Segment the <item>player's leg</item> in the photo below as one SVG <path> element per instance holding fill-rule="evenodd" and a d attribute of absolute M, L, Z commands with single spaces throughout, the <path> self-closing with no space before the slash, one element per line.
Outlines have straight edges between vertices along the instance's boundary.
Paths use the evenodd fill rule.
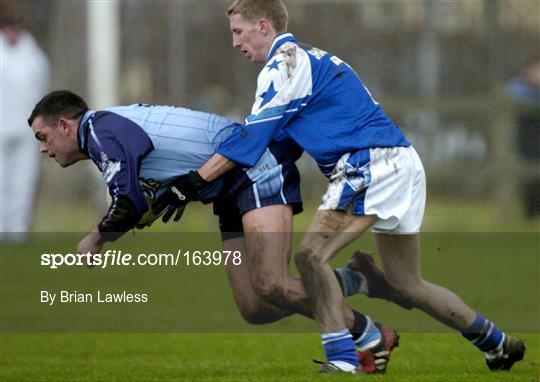
<path fill-rule="evenodd" d="M 489 369 L 508 369 L 517 361 L 522 359 L 525 348 L 523 342 L 515 338 L 507 337 L 490 321 L 476 313 L 455 294 L 446 289 L 423 280 L 420 271 L 420 243 L 419 232 L 425 204 L 425 174 L 420 160 L 413 147 L 383 152 L 391 166 L 387 166 L 383 163 L 374 166 L 374 172 L 381 174 L 381 179 L 388 178 L 392 184 L 400 187 L 391 200 L 397 200 L 397 203 L 387 203 L 381 210 L 388 216 L 398 216 L 397 221 L 379 221 L 374 226 L 376 243 L 379 250 L 388 282 L 403 298 L 445 324 L 459 331 L 485 353 Z M 398 170 L 395 175 L 390 171 L 394 165 Z"/>
<path fill-rule="evenodd" d="M 260 279 L 264 280 L 264 275 L 268 268 L 263 268 L 261 272 L 250 272 L 247 261 L 243 261 L 240 265 L 227 264 L 226 269 L 235 301 L 242 316 L 249 324 L 262 324 L 271 323 L 296 313 L 312 318 L 312 315 L 305 303 L 307 297 L 300 278 L 289 276 L 288 284 L 290 288 L 285 288 L 274 279 L 272 284 L 262 280 L 264 287 L 253 287 Z M 362 334 L 366 325 L 366 318 L 344 305 L 344 313 L 348 327 L 354 333 Z M 229 237 L 223 240 L 223 246 L 225 250 L 234 251 L 239 251 L 243 254 L 245 259 L 249 258 L 248 252 L 243 235 Z M 280 291 L 285 289 L 293 292 L 287 296 L 290 300 L 275 298 L 284 294 Z M 259 253 L 264 257 L 267 253 L 265 247 L 258 246 Z M 292 299 L 290 295 L 295 295 L 297 299 Z M 252 273 L 257 274 L 252 277 Z"/>
<path fill-rule="evenodd" d="M 245 214 L 244 219 L 250 250 L 246 244 L 243 228 L 238 224 L 240 218 L 232 209 L 227 215 L 220 215 L 220 225 L 223 231 L 223 245 L 225 250 L 240 251 L 245 259 L 240 265 L 230 265 L 226 267 L 229 280 L 236 303 L 243 318 L 248 322 L 254 324 L 262 324 L 274 322 L 284 317 L 297 313 L 312 317 L 303 285 L 299 277 L 289 276 L 290 249 L 292 224 L 292 214 L 291 207 L 287 205 L 275 205 L 253 210 Z M 363 334 L 367 321 L 359 312 L 354 312 L 344 305 L 343 308 L 348 327 L 355 333 Z M 275 231 L 266 233 L 262 230 Z"/>
<path fill-rule="evenodd" d="M 522 359 L 525 351 L 525 347 L 522 341 L 516 338 L 507 336 L 493 323 L 473 310 L 454 293 L 443 287 L 427 282 L 421 277 L 420 266 L 420 242 L 418 234 L 412 235 L 375 234 L 375 239 L 381 258 L 387 279 L 392 287 L 414 306 L 422 310 L 446 325 L 460 332 L 476 346 L 485 353 L 487 363 L 491 370 L 509 370 L 515 362 Z"/>
<path fill-rule="evenodd" d="M 296 263 L 311 302 L 311 308 L 315 318 L 321 330 L 326 332 L 344 329 L 345 324 L 341 307 L 343 299 L 341 289 L 329 262 L 337 255 L 338 251 L 357 237 L 371 225 L 375 218 L 370 216 L 354 217 L 350 214 L 331 210 L 317 211 L 302 241 L 295 257 Z"/>
<path fill-rule="evenodd" d="M 305 302 L 306 298 L 303 286 L 299 278 L 291 277 L 289 273 L 291 239 L 293 214 L 301 212 L 302 208 L 300 189 L 300 177 L 294 161 L 295 157 L 289 150 L 283 151 L 280 145 L 275 145 L 266 151 L 257 164 L 246 172 L 238 172 L 235 176 L 228 179 L 229 184 L 225 198 L 214 204 L 221 220 L 226 220 L 235 215 L 242 215 L 242 227 L 233 227 L 233 229 L 245 231 L 247 243 L 246 257 L 253 288 L 259 297 L 267 302 L 292 312 L 303 314 L 310 317 L 311 313 Z M 346 295 L 358 293 L 362 288 L 361 277 L 352 272 L 341 272 L 340 277 Z M 355 320 L 351 311 L 347 310 L 351 327 Z"/>
<path fill-rule="evenodd" d="M 243 216 L 243 225 L 246 232 L 247 250 L 247 256 L 253 288 L 260 298 L 287 311 L 301 314 L 307 317 L 313 318 L 308 297 L 301 279 L 297 277 L 293 277 L 289 274 L 292 221 L 292 211 L 289 205 L 273 205 L 250 211 Z M 389 352 L 385 344 L 389 344 L 390 349 L 396 345 L 397 340 L 395 332 L 391 329 L 375 323 L 367 316 L 357 311 L 352 310 L 342 303 L 341 308 L 346 327 L 353 336 L 354 343 L 361 357 L 363 373 L 384 372 L 386 369 Z M 375 356 L 371 350 L 378 347 L 382 350 L 380 356 Z M 340 297 L 344 291 L 338 286 Z M 335 273 L 331 270 L 331 275 L 335 280 Z M 348 232 L 345 236 L 353 238 Z"/>
<path fill-rule="evenodd" d="M 245 213 L 242 218 L 247 250 L 247 262 L 252 285 L 257 295 L 262 299 L 276 306 L 280 306 L 284 309 L 307 316 L 312 316 L 301 279 L 292 277 L 289 273 L 290 255 L 293 217 L 291 205 L 281 205 L 272 205 L 254 209 Z"/>
<path fill-rule="evenodd" d="M 389 284 L 383 270 L 378 267 L 373 256 L 370 252 L 360 251 L 355 251 L 351 256 L 347 264 L 346 268 L 340 268 L 336 269 L 337 273 L 352 271 L 363 276 L 363 281 L 366 287 L 362 292 L 371 298 L 383 299 L 389 302 L 393 302 L 408 310 L 413 309 L 413 306 L 405 299 L 396 292 Z"/>
<path fill-rule="evenodd" d="M 259 298 L 290 313 L 298 313 L 310 318 L 313 317 L 308 298 L 302 280 L 298 277 L 291 276 L 289 272 L 293 222 L 292 209 L 291 205 L 270 205 L 249 211 L 243 215 L 242 220 L 245 232 L 246 246 L 246 256 L 252 287 Z M 365 327 L 366 320 L 359 312 L 354 312 L 343 303 L 342 311 L 347 327 L 361 334 Z M 343 295 L 343 291 L 340 287 L 340 294 Z M 336 274 L 332 273 L 334 279 Z"/>
<path fill-rule="evenodd" d="M 274 322 L 293 313 L 268 303 L 259 297 L 255 292 L 251 281 L 248 262 L 248 252 L 245 241 L 242 223 L 242 219 L 238 211 L 231 201 L 214 204 L 214 210 L 219 216 L 219 222 L 224 250 L 231 251 L 239 251 L 242 255 L 242 261 L 238 266 L 231 263 L 226 265 L 226 270 L 233 295 L 238 308 L 242 316 L 248 323 L 255 324 L 262 324 Z"/>
<path fill-rule="evenodd" d="M 284 205 L 267 206 L 260 209 L 255 208 L 245 214 L 247 229 L 250 233 L 252 248 L 247 250 L 243 224 L 239 212 L 232 201 L 214 203 L 215 212 L 218 214 L 224 249 L 242 252 L 243 261 L 238 266 L 229 264 L 226 268 L 229 280 L 236 303 L 243 318 L 248 322 L 254 324 L 260 324 L 272 322 L 303 310 L 299 309 L 290 309 L 290 304 L 281 299 L 276 305 L 276 294 L 284 289 L 284 283 L 279 280 L 288 277 L 288 266 L 292 224 L 292 210 L 290 206 Z M 281 236 L 271 242 L 267 240 L 270 235 L 275 239 L 276 234 Z M 297 278 L 295 287 L 304 290 Z M 265 230 L 286 232 L 265 234 Z M 253 236 L 260 235 L 260 242 Z M 259 263 L 264 263 L 263 267 L 255 265 Z M 273 263 L 281 265 L 276 268 Z M 263 231 L 256 234 L 255 230 Z M 277 216 L 282 220 L 276 221 Z M 255 217 L 261 219 L 259 223 Z M 250 264 L 254 269 L 250 271 Z M 281 277 L 274 277 L 276 273 Z M 258 261 L 252 258 L 263 259 Z M 310 315 L 309 311 L 304 314 Z M 260 211 L 261 213 L 251 212 Z"/>
<path fill-rule="evenodd" d="M 368 168 L 370 158 L 368 151 L 360 151 L 353 154 L 345 154 L 337 163 L 330 178 L 331 182 L 325 194 L 321 205 L 315 215 L 295 257 L 297 266 L 311 301 L 313 313 L 321 331 L 325 333 L 343 329 L 345 324 L 340 309 L 342 301 L 339 285 L 335 279 L 329 263 L 341 248 L 359 236 L 376 221 L 377 217 L 354 210 L 355 204 L 363 204 L 368 184 L 367 180 L 368 174 L 363 170 Z M 356 215 L 351 214 L 353 210 Z"/>
<path fill-rule="evenodd" d="M 268 303 L 259 297 L 253 289 L 247 261 L 242 261 L 238 266 L 231 263 L 226 265 L 226 270 L 236 304 L 243 318 L 250 324 L 263 324 L 275 322 L 294 313 L 294 312 L 286 310 L 274 305 Z M 224 250 L 235 251 L 239 251 L 243 254 L 244 258 L 248 255 L 243 234 L 235 237 L 229 237 L 223 240 L 223 244 Z"/>
<path fill-rule="evenodd" d="M 424 311 L 451 328 L 462 331 L 468 328 L 472 323 L 476 316 L 475 312 L 464 303 L 458 296 L 446 289 L 426 281 L 421 277 L 420 264 L 420 242 L 418 234 L 407 235 L 373 234 L 379 252 L 387 279 L 391 286 L 415 307 Z"/>
<path fill-rule="evenodd" d="M 373 329 L 365 331 L 373 334 L 373 341 L 365 346 L 361 343 L 367 339 L 362 336 L 352 341 L 349 333 L 343 332 L 343 321 L 336 307 L 336 300 L 339 307 L 339 296 L 336 292 L 336 285 L 329 277 L 329 262 L 341 248 L 357 237 L 377 221 L 380 207 L 387 199 L 383 192 L 390 186 L 387 182 L 380 181 L 385 175 L 395 173 L 397 169 L 389 165 L 384 153 L 374 152 L 373 159 L 371 150 L 361 150 L 354 153 L 345 154 L 337 163 L 330 178 L 330 183 L 319 209 L 295 259 L 308 293 L 316 307 L 314 313 L 322 331 L 328 360 L 332 362 L 349 357 L 349 361 L 354 361 L 351 355 L 355 345 L 362 351 L 360 355 L 366 354 L 370 356 L 368 360 L 369 366 L 381 372 L 385 371 L 390 352 L 398 344 L 398 337 L 393 329 L 382 326 L 377 327 L 369 320 Z M 338 330 L 338 332 L 327 332 L 330 330 Z"/>
<path fill-rule="evenodd" d="M 216 207 L 220 217 L 220 227 L 223 233 L 225 248 L 229 250 L 240 250 L 245 260 L 239 267 L 228 267 L 227 271 L 236 302 L 243 316 L 250 323 L 269 323 L 294 313 L 301 313 L 308 317 L 313 317 L 305 302 L 307 297 L 300 278 L 290 276 L 289 271 L 292 219 L 292 209 L 290 205 L 279 204 L 253 209 L 243 215 L 243 225 L 239 225 L 238 211 L 230 207 L 232 203 L 222 203 Z M 379 329 L 370 318 L 343 305 L 343 312 L 347 326 L 353 335 L 359 351 L 366 351 L 362 369 L 367 373 L 385 371 L 387 356 L 383 355 L 376 360 L 368 349 L 381 342 L 382 337 Z M 241 236 L 244 229 L 247 233 L 251 249 L 245 249 L 245 244 Z M 342 280 L 352 275 L 342 272 Z M 251 200 L 245 194 L 243 200 Z M 390 334 L 395 336 L 395 331 Z"/>
<path fill-rule="evenodd" d="M 330 266 L 330 262 L 342 248 L 356 238 L 373 224 L 377 217 L 372 216 L 355 216 L 348 212 L 343 212 L 332 210 L 318 210 L 308 230 L 303 239 L 295 258 L 296 263 L 310 300 L 313 314 L 322 334 L 322 339 L 328 363 L 323 366 L 323 371 L 334 368 L 338 370 L 351 372 L 356 370 L 359 360 L 356 351 L 356 346 L 352 336 L 346 325 L 342 309 L 343 299 L 339 285 Z M 378 337 L 369 339 L 375 344 L 381 340 L 381 332 L 372 324 L 373 328 L 372 335 Z"/>
<path fill-rule="evenodd" d="M 373 156 L 382 156 L 386 160 L 375 162 L 372 168 L 374 173 L 382 182 L 387 181 L 390 186 L 380 190 L 379 195 L 369 196 L 367 204 L 375 204 L 384 198 L 388 199 L 379 209 L 379 214 L 391 217 L 386 220 L 380 220 L 374 226 L 374 238 L 380 254 L 386 276 L 389 283 L 394 289 L 413 305 L 423 310 L 445 324 L 457 330 L 463 330 L 474 321 L 475 313 L 459 297 L 447 290 L 423 280 L 420 273 L 420 241 L 418 232 L 421 226 L 425 205 L 426 186 L 425 173 L 420 159 L 412 147 L 389 150 L 380 149 L 371 151 Z M 396 167 L 399 171 L 393 172 Z"/>
<path fill-rule="evenodd" d="M 306 309 L 304 289 L 300 279 L 289 276 L 290 249 L 292 226 L 292 214 L 302 211 L 299 183 L 299 175 L 293 160 L 287 158 L 278 162 L 279 152 L 267 150 L 257 165 L 244 173 L 237 174 L 227 180 L 226 194 L 214 203 L 214 212 L 220 216 L 221 232 L 238 232 L 245 230 L 250 237 L 247 250 L 244 257 L 249 267 L 248 271 L 251 281 L 251 286 L 261 300 L 283 309 L 282 313 L 273 309 L 273 319 L 297 312 L 311 318 L 311 311 Z M 347 325 L 358 339 L 360 345 L 367 344 L 382 337 L 380 331 L 368 317 L 344 307 L 343 315 L 347 320 Z M 233 291 L 241 311 L 249 311 L 250 316 L 257 316 L 252 307 L 263 309 L 262 314 L 269 311 L 266 306 L 253 298 L 253 292 Z M 356 277 L 357 272 L 348 270 L 339 274 L 344 293 L 351 295 L 367 288 L 360 281 L 366 277 Z M 226 228 L 223 223 L 229 221 L 228 216 L 243 215 L 243 227 Z M 235 282 L 235 277 L 245 277 L 243 272 L 228 272 L 233 288 L 246 287 L 245 279 L 241 282 Z M 366 372 L 381 371 L 374 366 L 375 361 L 372 356 Z"/>

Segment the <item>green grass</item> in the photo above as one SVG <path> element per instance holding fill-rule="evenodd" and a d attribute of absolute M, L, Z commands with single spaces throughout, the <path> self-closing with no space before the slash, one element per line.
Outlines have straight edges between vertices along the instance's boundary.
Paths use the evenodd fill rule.
<path fill-rule="evenodd" d="M 328 376 L 319 376 L 311 358 L 322 359 L 322 348 L 313 322 L 300 317 L 292 317 L 275 324 L 255 327 L 244 323 L 236 310 L 223 269 L 219 267 L 147 268 L 112 267 L 105 270 L 76 268 L 50 270 L 39 266 L 38 255 L 44 251 L 69 252 L 77 235 L 40 234 L 27 246 L 4 247 L 0 267 L 2 271 L 1 298 L 0 381 L 308 381 L 327 380 Z M 419 311 L 404 311 L 386 302 L 355 296 L 347 300 L 351 305 L 396 328 L 402 333 L 402 344 L 393 357 L 387 376 L 370 379 L 397 381 L 538 381 L 540 352 L 540 299 L 538 253 L 530 249 L 538 247 L 539 235 L 519 233 L 429 234 L 424 235 L 424 276 L 454 290 L 475 308 L 494 320 L 500 327 L 514 334 L 519 333 L 527 341 L 528 351 L 525 361 L 518 364 L 511 373 L 490 373 L 485 366 L 481 354 L 457 334 L 451 332 Z M 152 295 L 151 304 L 120 306 L 103 306 L 86 304 L 49 307 L 38 302 L 40 289 L 57 290 L 62 288 L 79 290 L 111 289 L 144 290 Z M 219 247 L 217 234 L 141 234 L 123 239 L 112 247 L 127 252 L 159 250 L 170 252 L 174 248 L 204 245 L 208 248 Z M 354 245 L 371 250 L 373 244 L 367 237 Z M 472 267 L 462 267 L 471 259 L 475 260 Z M 344 263 L 346 252 L 337 262 Z"/>
<path fill-rule="evenodd" d="M 37 231 L 76 232 L 72 234 L 37 234 L 28 246 L 2 247 L 0 305 L 0 381 L 291 381 L 346 380 L 349 376 L 330 377 L 317 374 L 318 367 L 310 360 L 323 358 L 320 339 L 312 322 L 300 317 L 292 317 L 269 326 L 251 326 L 243 322 L 237 311 L 222 268 L 118 268 L 105 271 L 78 269 L 48 270 L 38 266 L 38 254 L 45 252 L 65 253 L 74 250 L 75 243 L 99 216 L 88 205 L 78 206 L 67 214 L 65 205 L 40 204 L 35 227 Z M 353 306 L 398 329 L 402 336 L 401 346 L 393 354 L 388 373 L 384 376 L 369 376 L 372 381 L 471 381 L 540 381 L 540 273 L 538 221 L 515 220 L 501 222 L 496 220 L 489 203 L 481 201 L 456 201 L 436 198 L 427 206 L 423 240 L 423 273 L 426 278 L 454 290 L 472 306 L 494 320 L 501 328 L 524 338 L 528 348 L 525 360 L 517 364 L 510 373 L 490 373 L 485 365 L 481 353 L 459 336 L 418 311 L 404 311 L 388 303 L 356 296 L 346 300 Z M 219 248 L 218 234 L 179 234 L 175 232 L 216 232 L 217 224 L 208 207 L 194 205 L 189 208 L 180 224 L 158 224 L 148 233 L 144 231 L 129 235 L 110 247 L 133 253 L 161 249 L 164 253 L 190 247 Z M 41 288 L 52 289 L 141 288 L 152 293 L 152 304 L 125 307 L 67 306 L 49 308 L 35 301 Z M 345 250 L 335 263 L 344 264 L 352 248 L 374 249 L 369 234 Z M 315 206 L 311 202 L 295 220 L 295 232 L 302 232 L 308 224 Z"/>
<path fill-rule="evenodd" d="M 318 335 L 312 334 L 40 334 L 2 335 L 1 381 L 304 381 L 353 380 L 354 377 L 317 375 L 317 365 L 310 362 L 312 358 L 321 358 Z M 539 376 L 540 338 L 538 334 L 523 334 L 528 346 L 527 359 L 517 364 L 511 372 L 491 373 L 485 366 L 481 354 L 456 334 L 410 334 L 404 333 L 401 346 L 394 351 L 386 376 L 370 376 L 368 380 L 377 381 L 415 382 L 430 381 L 464 382 L 499 381 L 538 381 Z"/>

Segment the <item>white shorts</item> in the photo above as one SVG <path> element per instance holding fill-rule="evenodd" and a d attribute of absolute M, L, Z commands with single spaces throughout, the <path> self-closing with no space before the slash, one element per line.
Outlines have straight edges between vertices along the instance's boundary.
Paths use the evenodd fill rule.
<path fill-rule="evenodd" d="M 350 211 L 355 215 L 374 215 L 378 218 L 372 227 L 373 232 L 400 234 L 410 234 L 419 232 L 424 214 L 426 194 L 426 186 L 425 173 L 420 159 L 413 147 L 380 148 L 368 149 L 346 154 L 339 160 L 330 178 L 330 184 L 326 192 L 323 196 L 319 210 L 335 210 Z"/>

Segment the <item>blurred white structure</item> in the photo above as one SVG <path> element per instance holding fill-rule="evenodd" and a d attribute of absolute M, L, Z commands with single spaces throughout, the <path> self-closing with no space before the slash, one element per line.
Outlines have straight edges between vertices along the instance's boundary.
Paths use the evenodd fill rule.
<path fill-rule="evenodd" d="M 0 34 L 0 177 L 1 184 L 0 203 L 0 233 L 2 241 L 22 242 L 26 239 L 31 223 L 33 203 L 39 172 L 39 155 L 38 144 L 26 122 L 30 115 L 36 102 L 46 93 L 49 85 L 49 64 L 46 56 L 37 44 L 33 36 L 28 32 L 15 19 L 2 26 Z"/>
<path fill-rule="evenodd" d="M 119 104 L 119 89 L 120 45 L 120 3 L 116 0 L 110 0 L 106 1 L 87 1 L 88 23 L 87 41 L 88 57 L 88 101 L 92 108 L 98 109 Z"/>
<path fill-rule="evenodd" d="M 120 60 L 120 3 L 116 0 L 109 0 L 105 1 L 87 1 L 87 18 L 88 22 L 87 37 L 87 46 L 88 68 L 87 76 L 88 96 L 87 102 L 91 108 L 97 110 L 108 107 L 120 105 L 119 92 Z M 92 190 L 91 198 L 97 210 L 105 210 L 107 190 L 106 186 L 96 171 L 89 171 L 90 190 Z"/>

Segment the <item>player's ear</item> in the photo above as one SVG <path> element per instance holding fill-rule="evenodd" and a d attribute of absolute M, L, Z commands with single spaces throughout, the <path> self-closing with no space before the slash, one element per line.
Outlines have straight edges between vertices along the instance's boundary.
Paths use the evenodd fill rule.
<path fill-rule="evenodd" d="M 59 120 L 59 124 L 58 128 L 60 129 L 60 133 L 64 135 L 65 136 L 69 135 L 69 130 L 70 132 L 69 125 L 69 120 L 63 117 L 60 117 Z"/>
<path fill-rule="evenodd" d="M 273 29 L 272 25 L 269 20 L 268 20 L 265 18 L 260 18 L 257 24 L 260 32 L 265 36 L 266 36 L 273 31 Z"/>

